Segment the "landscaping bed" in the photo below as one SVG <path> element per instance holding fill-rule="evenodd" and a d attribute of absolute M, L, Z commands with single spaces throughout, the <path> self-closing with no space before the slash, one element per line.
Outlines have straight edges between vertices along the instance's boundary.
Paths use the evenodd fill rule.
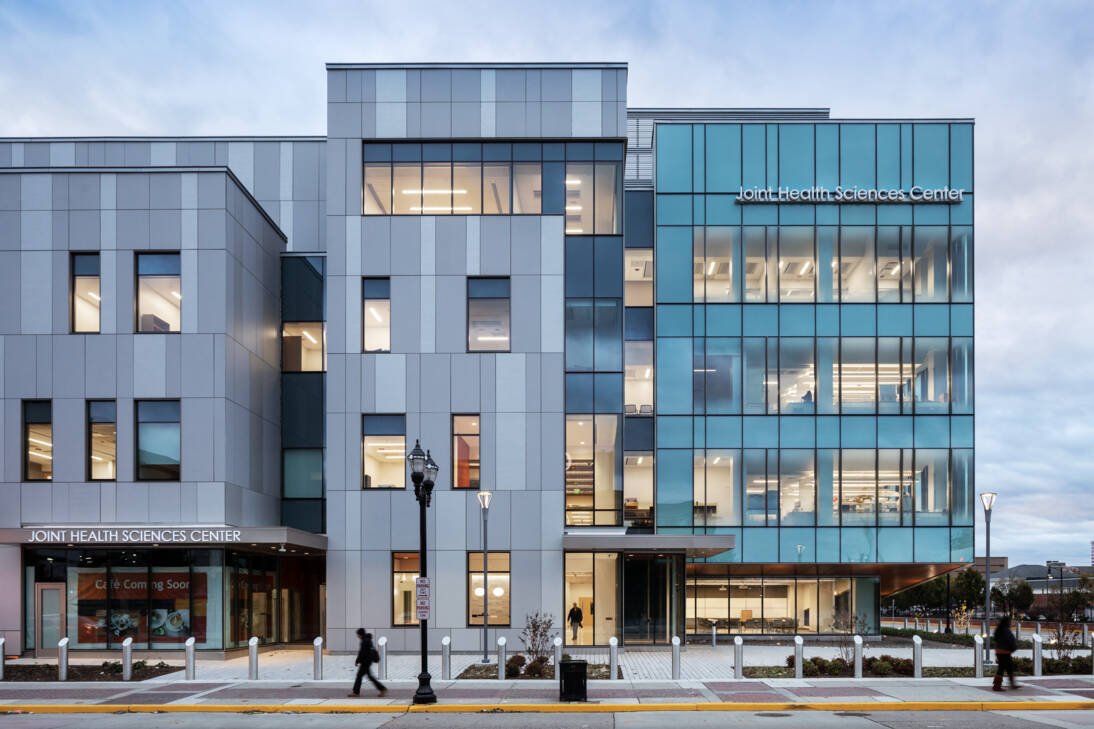
<path fill-rule="evenodd" d="M 882 634 L 889 637 L 905 638 L 909 640 L 917 634 L 922 640 L 961 646 L 972 648 L 975 644 L 973 635 L 969 635 L 954 633 L 937 633 L 911 629 L 882 628 Z M 1019 640 L 1018 649 L 1032 649 L 1032 642 L 1026 640 Z"/>
<path fill-rule="evenodd" d="M 67 674 L 67 681 L 89 682 L 100 681 L 122 681 L 122 666 L 120 661 L 104 661 L 101 665 L 69 664 Z M 22 664 L 9 664 L 4 667 L 4 682 L 46 682 L 58 680 L 58 668 L 56 663 Z M 150 665 L 145 661 L 134 661 L 132 668 L 132 681 L 140 681 L 176 672 L 182 672 L 182 667 L 172 666 L 162 662 Z"/>
<path fill-rule="evenodd" d="M 914 664 L 912 660 L 888 655 L 863 657 L 863 676 L 876 678 L 893 677 L 910 677 L 914 675 Z M 840 658 L 826 659 L 818 656 L 803 661 L 803 677 L 852 677 L 854 673 L 853 663 Z M 1042 658 L 1043 675 L 1089 675 L 1091 671 L 1091 660 L 1089 656 L 1079 656 L 1065 659 Z M 746 667 L 744 671 L 746 677 L 759 678 L 781 678 L 794 676 L 794 655 L 786 658 L 786 667 Z M 922 670 L 923 677 L 974 677 L 976 671 L 972 666 L 962 667 L 924 666 Z M 1024 675 L 1033 675 L 1033 663 L 1031 658 L 1019 657 L 1014 659 L 1017 673 Z M 751 675 L 750 670 L 757 673 Z"/>
<path fill-rule="evenodd" d="M 548 662 L 546 656 L 528 662 L 522 654 L 517 654 L 506 660 L 506 679 L 518 680 L 522 679 L 535 680 L 554 679 L 554 666 Z M 469 666 L 456 678 L 461 679 L 498 679 L 498 667 L 496 663 L 490 664 L 475 663 Z M 592 680 L 604 680 L 610 677 L 608 664 L 597 664 L 589 663 L 587 667 L 587 679 Z M 621 668 L 617 666 L 617 678 L 623 679 Z M 568 656 L 564 654 L 564 660 L 569 660 Z"/>

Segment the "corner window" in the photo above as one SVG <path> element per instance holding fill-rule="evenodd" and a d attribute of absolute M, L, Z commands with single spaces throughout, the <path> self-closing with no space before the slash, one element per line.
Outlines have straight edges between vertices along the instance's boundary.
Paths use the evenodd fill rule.
<path fill-rule="evenodd" d="M 453 415 L 452 420 L 453 444 L 453 488 L 479 489 L 480 485 L 480 436 L 479 415 Z"/>
<path fill-rule="evenodd" d="M 363 351 L 367 353 L 391 352 L 390 335 L 391 312 L 390 278 L 365 278 L 362 283 L 363 299 L 362 321 L 363 325 Z"/>
<path fill-rule="evenodd" d="M 137 332 L 142 333 L 164 333 L 181 331 L 181 270 L 180 255 L 176 253 L 148 253 L 137 255 Z"/>
<path fill-rule="evenodd" d="M 87 466 L 88 480 L 112 481 L 117 479 L 116 464 L 116 403 L 112 401 L 87 401 L 87 418 L 88 422 L 87 435 L 87 446 L 88 462 Z"/>
<path fill-rule="evenodd" d="M 91 254 L 73 254 L 71 262 L 71 282 L 72 302 L 71 325 L 73 333 L 100 333 L 101 290 L 100 292 L 100 256 L 97 252 Z"/>
<path fill-rule="evenodd" d="M 282 342 L 282 372 L 323 372 L 326 368 L 325 345 L 325 322 L 297 323 L 283 323 Z"/>
<path fill-rule="evenodd" d="M 412 552 L 394 552 L 392 557 L 393 595 L 392 618 L 392 626 L 418 625 L 415 608 L 415 581 L 419 574 L 419 554 Z"/>
<path fill-rule="evenodd" d="M 404 489 L 406 484 L 405 415 L 364 415 L 362 447 L 363 458 L 362 489 Z"/>
<path fill-rule="evenodd" d="M 23 401 L 23 425 L 24 439 L 23 446 L 24 480 L 29 481 L 41 480 L 48 481 L 52 479 L 53 441 L 52 430 L 52 412 L 51 401 Z"/>
<path fill-rule="evenodd" d="M 180 402 L 176 400 L 136 401 L 137 437 L 137 480 L 180 480 L 181 470 L 181 423 Z"/>
<path fill-rule="evenodd" d="M 506 278 L 471 278 L 467 279 L 468 352 L 507 352 L 510 348 L 510 280 Z"/>
<path fill-rule="evenodd" d="M 483 552 L 468 552 L 468 625 L 483 625 L 484 596 L 488 618 L 487 624 L 494 626 L 510 626 L 510 554 L 506 552 L 488 552 L 486 583 L 485 591 L 483 584 Z"/>

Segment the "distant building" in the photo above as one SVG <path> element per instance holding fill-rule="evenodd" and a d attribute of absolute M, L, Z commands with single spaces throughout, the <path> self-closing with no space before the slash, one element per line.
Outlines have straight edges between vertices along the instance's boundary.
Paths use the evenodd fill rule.
<path fill-rule="evenodd" d="M 991 572 L 994 577 L 1007 570 L 1009 565 L 1009 558 L 1005 556 L 993 556 L 991 559 Z M 982 556 L 975 557 L 971 566 L 983 575 L 985 574 L 985 567 L 984 562 L 985 558 Z"/>

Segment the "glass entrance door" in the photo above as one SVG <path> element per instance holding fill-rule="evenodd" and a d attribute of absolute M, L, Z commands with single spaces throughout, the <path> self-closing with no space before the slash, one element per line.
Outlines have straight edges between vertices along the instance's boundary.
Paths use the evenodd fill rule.
<path fill-rule="evenodd" d="M 683 555 L 646 555 L 624 554 L 623 576 L 624 643 L 641 644 L 668 643 L 674 634 L 683 637 Z"/>
<path fill-rule="evenodd" d="M 53 656 L 57 655 L 57 645 L 61 638 L 65 636 L 66 617 L 65 612 L 66 603 L 65 599 L 66 589 L 65 583 L 36 583 L 35 619 L 35 653 L 36 657 Z"/>

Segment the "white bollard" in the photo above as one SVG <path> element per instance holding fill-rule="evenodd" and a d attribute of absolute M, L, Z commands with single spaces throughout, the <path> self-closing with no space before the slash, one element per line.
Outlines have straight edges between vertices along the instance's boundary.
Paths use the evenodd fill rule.
<path fill-rule="evenodd" d="M 1038 677 L 1042 676 L 1042 638 L 1039 634 L 1032 637 L 1033 649 L 1033 675 Z"/>
<path fill-rule="evenodd" d="M 795 679 L 803 679 L 803 638 L 799 635 L 795 635 L 793 639 L 794 645 L 794 661 Z"/>
<path fill-rule="evenodd" d="M 441 641 L 442 658 L 441 675 L 442 680 L 451 680 L 451 636 L 444 636 Z"/>
<path fill-rule="evenodd" d="M 744 658 L 743 639 L 739 635 L 733 637 L 734 649 L 734 679 L 743 679 Z"/>
<path fill-rule="evenodd" d="M 609 640 L 609 680 L 616 680 L 618 672 L 618 639 L 613 635 Z"/>
<path fill-rule="evenodd" d="M 854 674 L 855 678 L 862 678 L 864 653 L 863 648 L 863 640 L 861 636 L 857 634 L 853 636 L 854 650 Z"/>
<path fill-rule="evenodd" d="M 1015 621 L 1015 635 L 1016 641 L 1021 639 L 1021 634 L 1022 630 L 1021 621 Z"/>
<path fill-rule="evenodd" d="M 319 636 L 313 640 L 313 680 L 319 681 L 323 679 L 323 638 Z"/>
<path fill-rule="evenodd" d="M 556 636 L 553 641 L 554 653 L 554 676 L 555 680 L 560 680 L 560 665 L 562 658 L 562 644 L 563 642 L 561 637 Z"/>
<path fill-rule="evenodd" d="M 716 647 L 717 643 L 716 620 L 711 620 L 711 629 L 712 643 L 712 647 Z"/>
<path fill-rule="evenodd" d="M 914 620 L 914 630 L 918 631 L 920 628 L 920 621 L 918 617 L 917 616 Z"/>
<path fill-rule="evenodd" d="M 916 635 L 913 638 L 913 652 L 914 678 L 918 679 L 922 677 L 922 640 L 920 636 Z"/>
<path fill-rule="evenodd" d="M 974 637 L 974 660 L 975 678 L 983 678 L 984 674 L 984 662 L 983 639 L 979 634 Z"/>
<path fill-rule="evenodd" d="M 1090 635 L 1085 626 L 1081 626 L 1080 630 L 1082 634 L 1082 643 L 1083 647 L 1090 647 Z"/>
<path fill-rule="evenodd" d="M 126 637 L 122 643 L 122 681 L 130 681 L 132 678 L 132 645 L 133 641 L 132 637 Z"/>
<path fill-rule="evenodd" d="M 196 639 L 190 636 L 185 642 L 185 680 L 190 681 L 195 680 L 195 645 Z"/>
<path fill-rule="evenodd" d="M 498 680 L 505 680 L 506 645 L 507 641 L 504 636 L 498 638 L 497 642 L 498 662 Z"/>
<path fill-rule="evenodd" d="M 4 675 L 5 653 L 4 652 L 6 641 L 5 637 L 0 637 L 0 681 L 3 681 Z"/>
<path fill-rule="evenodd" d="M 1036 623 L 1036 633 L 1039 637 L 1042 633 L 1042 626 L 1040 621 L 1039 621 L 1037 622 Z"/>
<path fill-rule="evenodd" d="M 387 680 L 387 645 L 388 641 L 386 636 L 381 636 L 377 642 L 377 650 L 379 655 L 378 668 L 378 676 L 379 680 Z"/>
<path fill-rule="evenodd" d="M 904 616 L 903 621 L 903 630 L 908 630 L 908 618 Z"/>
<path fill-rule="evenodd" d="M 249 680 L 258 680 L 258 648 L 259 640 L 256 636 L 252 636 L 248 641 L 249 659 L 249 672 L 248 676 Z"/>
<path fill-rule="evenodd" d="M 68 657 L 68 649 L 69 639 L 65 637 L 58 642 L 58 680 L 63 681 L 67 680 Z"/>
<path fill-rule="evenodd" d="M 673 636 L 671 641 L 672 645 L 672 655 L 671 674 L 672 680 L 680 680 L 680 644 L 681 642 L 679 636 Z"/>

